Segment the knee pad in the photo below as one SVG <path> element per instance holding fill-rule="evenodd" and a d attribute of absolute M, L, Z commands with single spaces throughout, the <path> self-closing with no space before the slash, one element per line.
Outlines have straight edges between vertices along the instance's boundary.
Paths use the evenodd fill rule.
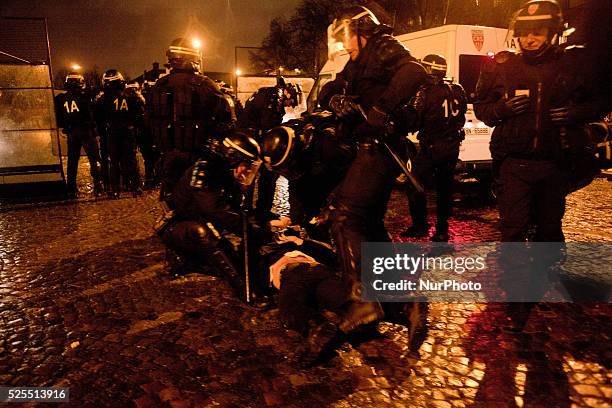
<path fill-rule="evenodd" d="M 193 239 L 197 241 L 201 246 L 208 249 L 212 249 L 216 248 L 218 243 L 218 239 L 208 226 L 199 223 L 195 223 L 191 228 L 189 232 L 189 236 Z"/>

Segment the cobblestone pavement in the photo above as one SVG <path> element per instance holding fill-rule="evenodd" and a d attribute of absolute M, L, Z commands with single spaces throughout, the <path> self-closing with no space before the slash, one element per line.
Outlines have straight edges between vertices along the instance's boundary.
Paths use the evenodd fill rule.
<path fill-rule="evenodd" d="M 70 387 L 70 406 L 260 407 L 264 406 L 319 407 L 462 407 L 466 406 L 519 407 L 612 406 L 611 304 L 544 304 L 537 307 L 521 335 L 501 331 L 502 311 L 500 304 L 430 304 L 427 335 L 417 354 L 408 350 L 405 327 L 382 322 L 369 338 L 351 339 L 326 364 L 303 370 L 290 362 L 300 338 L 280 327 L 275 310 L 260 314 L 232 297 L 228 284 L 216 278 L 195 273 L 173 281 L 164 276 L 163 248 L 150 227 L 158 213 L 155 191 L 141 197 L 116 200 L 90 200 L 44 206 L 0 208 L 0 385 Z M 569 241 L 612 241 L 609 217 L 612 207 L 612 184 L 600 178 L 587 188 L 569 197 L 565 226 Z M 496 211 L 474 199 L 462 202 L 457 217 L 451 221 L 452 239 L 459 241 L 493 241 L 498 239 Z M 387 220 L 395 239 L 407 222 L 406 198 L 395 191 Z"/>

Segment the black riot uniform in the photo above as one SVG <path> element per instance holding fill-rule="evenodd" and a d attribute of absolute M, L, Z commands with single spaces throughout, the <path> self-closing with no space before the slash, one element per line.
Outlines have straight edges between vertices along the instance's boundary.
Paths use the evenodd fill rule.
<path fill-rule="evenodd" d="M 406 108 L 406 119 L 409 123 L 408 130 L 418 132 L 420 150 L 412 162 L 412 172 L 421 183 L 429 182 L 432 175 L 437 195 L 437 208 L 436 232 L 431 239 L 435 241 L 448 241 L 448 219 L 452 213 L 452 190 L 454 170 L 458 159 L 460 143 L 464 137 L 463 127 L 467 108 L 467 98 L 462 85 L 445 82 L 444 78 L 446 74 L 446 60 L 441 56 L 431 54 L 422 59 L 422 63 L 430 74 L 426 83 L 419 88 L 416 95 Z M 426 236 L 428 232 L 426 197 L 425 193 L 409 192 L 408 196 L 412 221 L 412 226 L 401 234 L 404 236 Z"/>
<path fill-rule="evenodd" d="M 236 242 L 244 238 L 243 221 L 240 210 L 242 199 L 241 187 L 237 180 L 236 168 L 241 164 L 248 167 L 245 173 L 241 173 L 239 182 L 245 185 L 252 183 L 259 165 L 258 156 L 258 146 L 255 140 L 243 133 L 237 132 L 225 138 L 222 142 L 212 141 L 209 148 L 203 148 L 203 157 L 185 172 L 175 185 L 167 185 L 172 190 L 164 197 L 168 206 L 172 211 L 173 216 L 167 225 L 161 225 L 158 231 L 163 240 L 173 253 L 169 254 L 175 274 L 182 273 L 184 258 L 197 259 L 224 275 L 241 295 L 245 287 L 244 274 L 244 261 L 241 257 L 241 252 L 234 248 L 232 241 Z M 253 250 L 262 238 L 255 238 L 257 228 L 250 224 L 248 235 L 256 242 L 249 243 L 249 250 Z M 260 233 L 265 236 L 265 232 Z"/>
<path fill-rule="evenodd" d="M 301 91 L 298 86 L 286 83 L 283 77 L 278 77 L 276 86 L 259 88 L 246 102 L 244 108 L 238 118 L 238 126 L 242 129 L 251 129 L 258 134 L 258 142 L 262 141 L 263 134 L 269 130 L 281 124 L 285 113 L 285 106 L 294 107 L 298 105 L 301 97 Z M 259 175 L 257 201 L 255 205 L 258 218 L 262 221 L 268 221 L 273 218 L 271 211 L 273 203 L 278 174 L 263 168 Z"/>
<path fill-rule="evenodd" d="M 117 198 L 121 190 L 121 178 L 123 178 L 123 184 L 136 195 L 141 193 L 139 176 L 136 159 L 136 130 L 142 125 L 144 110 L 144 100 L 142 96 L 133 94 L 125 90 L 125 82 L 122 75 L 119 71 L 112 69 L 106 72 L 103 77 L 103 83 L 104 91 L 96 97 L 96 119 L 99 128 L 105 129 L 105 142 L 109 163 L 109 185 L 107 189 L 110 196 Z"/>
<path fill-rule="evenodd" d="M 516 36 L 526 35 L 540 27 L 548 27 L 549 39 L 538 50 L 524 50 L 520 53 L 502 52 L 483 67 L 476 91 L 475 113 L 486 125 L 495 126 L 490 145 L 498 187 L 498 200 L 503 241 L 525 241 L 530 226 L 535 226 L 535 241 L 552 242 L 564 242 L 561 222 L 565 209 L 565 197 L 571 189 L 572 179 L 584 170 L 571 159 L 573 152 L 579 151 L 587 142 L 582 125 L 603 115 L 609 107 L 591 79 L 583 74 L 584 49 L 574 46 L 563 49 L 553 44 L 561 26 L 561 11 L 555 1 L 538 0 L 527 3 L 519 13 L 514 28 Z"/>
<path fill-rule="evenodd" d="M 333 237 L 337 245 L 342 268 L 345 279 L 359 281 L 361 259 L 361 243 L 367 241 L 389 241 L 388 235 L 383 222 L 394 179 L 400 171 L 388 155 L 375 141 L 383 139 L 393 145 L 394 137 L 386 132 L 391 121 L 390 115 L 413 96 L 426 77 L 425 69 L 411 56 L 410 52 L 391 35 L 389 27 L 379 24 L 374 15 L 364 7 L 356 7 L 348 10 L 331 25 L 329 32 L 333 35 L 347 33 L 342 41 L 346 49 L 350 38 L 357 38 L 359 52 L 356 58 L 350 60 L 338 76 L 345 81 L 345 95 L 333 95 L 329 103 L 332 110 L 342 118 L 341 126 L 359 145 L 358 152 L 344 179 L 336 190 L 331 217 Z"/>
<path fill-rule="evenodd" d="M 308 229 L 310 220 L 324 208 L 330 195 L 344 177 L 348 168 L 355 156 L 355 146 L 339 139 L 335 126 L 336 118 L 329 112 L 319 112 L 286 122 L 284 125 L 272 129 L 264 135 L 262 142 L 262 157 L 267 168 L 287 178 L 289 182 L 290 218 L 293 225 L 300 225 Z"/>
<path fill-rule="evenodd" d="M 193 162 L 199 155 L 205 143 L 213 137 L 220 137 L 233 127 L 235 115 L 231 98 L 223 93 L 214 81 L 199 72 L 200 53 L 185 40 L 180 38 L 173 41 L 167 52 L 171 73 L 160 78 L 147 94 L 147 126 L 152 133 L 154 144 L 159 147 L 162 157 L 161 173 L 162 183 L 161 195 L 165 194 L 166 184 L 173 184 Z"/>
<path fill-rule="evenodd" d="M 90 164 L 90 173 L 93 180 L 94 194 L 98 195 L 102 193 L 102 183 L 100 175 L 100 151 L 96 137 L 92 95 L 86 90 L 83 76 L 77 73 L 71 73 L 66 77 L 65 86 L 67 92 L 56 96 L 55 101 L 56 114 L 59 125 L 67 135 L 68 153 L 67 178 L 69 196 L 76 197 L 77 189 L 76 183 L 78 163 L 82 147 L 86 152 Z"/>
<path fill-rule="evenodd" d="M 155 183 L 155 167 L 159 156 L 154 145 L 150 130 L 145 124 L 145 120 L 139 120 L 135 128 L 136 142 L 144 162 L 144 174 L 145 186 L 152 187 Z M 144 87 L 142 93 L 138 82 L 133 82 L 126 85 L 126 92 L 131 96 L 146 101 L 145 93 L 149 89 Z"/>

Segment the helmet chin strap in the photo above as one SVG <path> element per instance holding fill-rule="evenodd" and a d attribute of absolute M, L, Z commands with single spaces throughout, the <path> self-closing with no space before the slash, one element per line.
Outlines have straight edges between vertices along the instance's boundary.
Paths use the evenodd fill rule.
<path fill-rule="evenodd" d="M 540 46 L 537 50 L 527 50 L 523 49 L 519 41 L 519 46 L 520 46 L 523 54 L 526 58 L 530 60 L 534 60 L 539 58 L 546 54 L 552 47 L 552 43 L 548 40 Z"/>

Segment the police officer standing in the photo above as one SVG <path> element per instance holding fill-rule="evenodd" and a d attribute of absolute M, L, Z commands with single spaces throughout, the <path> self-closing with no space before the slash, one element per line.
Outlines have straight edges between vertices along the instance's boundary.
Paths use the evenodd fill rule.
<path fill-rule="evenodd" d="M 445 82 L 447 68 L 446 59 L 442 55 L 429 54 L 421 62 L 429 74 L 426 84 L 422 85 L 406 109 L 405 119 L 409 131 L 418 130 L 419 152 L 413 160 L 412 172 L 422 184 L 433 174 L 437 195 L 437 217 L 435 234 L 431 237 L 432 241 L 448 241 L 448 219 L 452 213 L 452 191 L 454 170 L 459 156 L 459 146 L 464 137 L 463 127 L 467 108 L 467 98 L 462 85 Z M 420 237 L 428 235 L 426 193 L 410 192 L 408 196 L 412 221 L 412 226 L 400 235 L 411 237 Z"/>
<path fill-rule="evenodd" d="M 67 177 L 69 198 L 77 198 L 77 186 L 76 181 L 78 164 L 82 146 L 87 155 L 90 165 L 90 173 L 93 180 L 93 189 L 95 197 L 101 195 L 103 190 L 100 174 L 100 151 L 96 137 L 93 113 L 92 96 L 86 88 L 84 78 L 80 73 L 72 72 L 65 77 L 65 85 L 66 93 L 60 94 L 55 97 L 55 106 L 59 126 L 67 134 L 68 154 Z"/>
<path fill-rule="evenodd" d="M 494 164 L 494 174 L 499 185 L 498 198 L 503 241 L 525 241 L 530 225 L 535 226 L 535 241 L 548 242 L 563 242 L 562 221 L 565 209 L 565 197 L 569 191 L 571 180 L 571 164 L 565 161 L 573 148 L 587 143 L 582 125 L 603 116 L 607 108 L 604 95 L 600 94 L 591 78 L 584 75 L 582 64 L 584 48 L 576 46 L 561 48 L 556 44 L 562 29 L 563 17 L 559 6 L 555 0 L 531 0 L 520 9 L 511 28 L 519 41 L 520 53 L 505 51 L 497 54 L 493 61 L 484 64 L 476 90 L 475 113 L 487 126 L 495 126 L 490 146 Z"/>
<path fill-rule="evenodd" d="M 102 77 L 103 87 L 103 92 L 96 97 L 96 115 L 99 129 L 104 127 L 106 136 L 106 145 L 109 157 L 109 185 L 106 191 L 110 197 L 119 198 L 121 187 L 121 180 L 123 176 L 123 184 L 136 195 L 142 194 L 136 160 L 136 129 L 142 124 L 144 109 L 144 99 L 139 95 L 131 94 L 125 90 L 125 81 L 123 75 L 117 69 L 108 69 Z"/>
<path fill-rule="evenodd" d="M 155 183 L 155 166 L 158 159 L 153 143 L 150 131 L 143 120 L 137 122 L 135 130 L 137 145 L 143 159 L 144 165 L 144 182 L 145 188 L 151 188 Z M 126 85 L 126 91 L 129 96 L 137 98 L 144 101 L 145 99 L 138 82 L 132 82 Z"/>
<path fill-rule="evenodd" d="M 328 42 L 332 50 L 345 49 L 351 57 L 339 76 L 346 84 L 345 93 L 332 96 L 329 103 L 331 110 L 341 118 L 342 125 L 349 129 L 350 136 L 359 142 L 359 150 L 344 179 L 336 190 L 331 216 L 333 237 L 337 246 L 344 279 L 352 281 L 357 297 L 360 286 L 361 243 L 368 241 L 388 241 L 389 237 L 384 225 L 384 217 L 394 180 L 399 171 L 394 162 L 376 141 L 384 140 L 393 145 L 395 135 L 387 133 L 392 121 L 391 116 L 402 104 L 408 102 L 426 78 L 425 70 L 403 45 L 391 35 L 391 28 L 380 23 L 372 12 L 365 7 L 357 6 L 344 10 L 328 29 Z"/>
<path fill-rule="evenodd" d="M 152 133 L 154 144 L 159 147 L 162 158 L 161 173 L 162 183 L 160 195 L 163 196 L 167 191 L 166 184 L 174 184 L 187 168 L 198 158 L 200 151 L 208 140 L 214 137 L 222 138 L 234 125 L 235 115 L 231 98 L 223 93 L 213 81 L 200 73 L 200 51 L 184 38 L 178 38 L 172 42 L 166 54 L 170 68 L 169 74 L 160 78 L 147 94 L 147 111 L 146 116 L 147 126 Z"/>

